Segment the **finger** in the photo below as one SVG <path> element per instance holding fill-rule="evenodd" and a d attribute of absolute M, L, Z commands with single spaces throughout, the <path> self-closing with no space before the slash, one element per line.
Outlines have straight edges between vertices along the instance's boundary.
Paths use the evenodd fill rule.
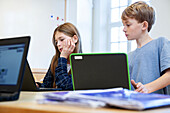
<path fill-rule="evenodd" d="M 67 42 L 68 46 L 67 45 L 68 52 L 71 52 L 71 48 L 72 44 L 71 43 L 71 39 L 68 39 L 68 44 Z"/>
<path fill-rule="evenodd" d="M 142 93 L 149 93 L 149 91 L 145 85 L 143 85 L 144 89 L 143 87 Z"/>
<path fill-rule="evenodd" d="M 66 48 L 67 44 L 67 40 L 66 38 L 63 44 L 63 49 Z"/>
<path fill-rule="evenodd" d="M 78 37 L 75 35 L 74 34 L 73 38 L 72 38 L 74 43 L 76 44 L 77 42 Z"/>
<path fill-rule="evenodd" d="M 72 40 L 71 42 L 71 52 L 73 52 L 75 48 L 75 44 Z"/>
<path fill-rule="evenodd" d="M 70 52 L 72 47 L 72 43 L 71 40 L 68 40 L 68 52 Z"/>
<path fill-rule="evenodd" d="M 144 93 L 148 93 L 146 89 L 144 88 L 139 92 Z"/>
<path fill-rule="evenodd" d="M 148 90 L 145 88 L 144 88 L 142 93 L 148 93 Z"/>
<path fill-rule="evenodd" d="M 136 90 L 137 87 L 136 86 L 137 84 L 132 78 L 131 83 Z"/>
<path fill-rule="evenodd" d="M 142 92 L 144 88 L 144 86 L 140 81 L 138 84 L 137 82 L 137 87 L 136 91 L 138 92 Z"/>
<path fill-rule="evenodd" d="M 70 48 L 71 44 L 71 40 L 69 38 L 67 42 L 68 48 Z"/>
<path fill-rule="evenodd" d="M 39 86 L 36 82 L 36 86 L 39 87 Z"/>
<path fill-rule="evenodd" d="M 147 91 L 144 86 L 143 86 L 142 90 L 139 92 L 143 93 L 147 93 Z"/>
<path fill-rule="evenodd" d="M 65 43 L 64 50 L 67 51 L 68 51 L 70 46 L 70 42 L 69 39 L 65 39 Z"/>

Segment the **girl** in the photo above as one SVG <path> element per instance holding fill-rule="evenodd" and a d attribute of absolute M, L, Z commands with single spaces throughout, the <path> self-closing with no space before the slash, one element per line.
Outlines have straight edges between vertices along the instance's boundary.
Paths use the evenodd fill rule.
<path fill-rule="evenodd" d="M 54 30 L 53 39 L 52 41 L 56 51 L 56 54 L 53 56 L 50 67 L 49 67 L 48 71 L 45 76 L 42 84 L 38 83 L 38 87 L 55 88 L 62 88 L 62 90 L 71 90 L 73 89 L 72 82 L 71 74 L 70 65 L 69 55 L 72 53 L 82 53 L 80 35 L 77 29 L 73 24 L 69 23 L 65 23 L 59 26 Z"/>

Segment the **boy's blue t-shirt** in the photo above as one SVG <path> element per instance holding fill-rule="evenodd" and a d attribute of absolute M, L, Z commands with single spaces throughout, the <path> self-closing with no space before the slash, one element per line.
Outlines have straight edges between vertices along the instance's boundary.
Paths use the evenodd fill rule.
<path fill-rule="evenodd" d="M 140 48 L 138 48 L 134 51 L 129 53 L 128 55 L 129 65 L 129 70 L 131 78 L 135 80 L 135 82 L 140 82 L 144 84 L 146 84 L 155 80 L 161 76 L 166 69 L 170 68 L 170 41 L 166 39 L 161 37 L 162 38 L 155 39 Z M 170 96 L 170 85 L 166 87 L 166 94 L 169 94 Z M 154 92 L 155 93 L 165 94 L 164 90 L 162 89 Z M 132 85 L 132 89 L 134 89 L 133 87 Z"/>

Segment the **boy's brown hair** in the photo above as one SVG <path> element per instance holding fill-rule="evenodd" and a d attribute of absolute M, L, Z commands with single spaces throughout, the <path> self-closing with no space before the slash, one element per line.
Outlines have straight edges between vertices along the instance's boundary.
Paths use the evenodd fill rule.
<path fill-rule="evenodd" d="M 153 24 L 154 24 L 155 20 L 155 13 L 154 9 L 144 2 L 143 1 L 140 1 L 136 2 L 127 7 L 123 12 L 121 18 L 123 20 L 127 20 L 127 18 L 130 18 L 135 19 L 140 23 L 144 22 L 145 21 L 149 22 L 148 23 L 148 33 L 151 29 Z"/>

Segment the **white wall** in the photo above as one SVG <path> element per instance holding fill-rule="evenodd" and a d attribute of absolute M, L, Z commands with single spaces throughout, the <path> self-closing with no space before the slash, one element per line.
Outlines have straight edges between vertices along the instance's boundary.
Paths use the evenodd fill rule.
<path fill-rule="evenodd" d="M 13 37 L 18 36 L 29 35 L 31 36 L 31 40 L 27 59 L 29 61 L 31 68 L 43 68 L 47 69 L 49 67 L 52 58 L 55 53 L 54 46 L 53 48 L 52 41 L 52 37 L 54 29 L 60 24 L 65 22 L 60 19 L 64 19 L 64 14 L 65 0 L 0 0 L 0 38 Z M 91 52 L 92 22 L 92 0 L 67 0 L 66 22 L 70 22 L 74 24 L 79 30 L 82 39 L 83 51 L 84 52 Z M 57 17 L 59 17 L 59 20 L 57 20 Z"/>
<path fill-rule="evenodd" d="M 92 10 L 93 6 L 92 4 L 92 0 L 67 0 L 67 20 L 65 21 L 73 23 L 76 26 L 80 33 L 82 43 L 82 47 L 83 53 L 90 53 L 92 50 Z"/>
<path fill-rule="evenodd" d="M 46 0 L 1 0 L 0 3 L 0 13 L 1 17 L 0 24 L 0 36 L 1 38 L 18 36 L 29 35 L 31 36 L 31 40 L 27 59 L 29 61 L 31 68 L 35 68 L 39 67 L 43 68 L 47 68 L 54 53 L 54 51 L 52 45 L 52 36 L 54 28 L 58 26 L 56 25 L 60 23 L 53 19 L 56 18 L 56 16 L 63 17 L 63 12 L 55 9 L 59 9 L 63 8 L 63 1 L 61 0 L 50 0 L 50 2 Z M 50 18 L 53 14 L 54 18 Z M 55 7 L 58 6 L 57 8 Z"/>
<path fill-rule="evenodd" d="M 77 24 L 77 0 L 67 0 L 67 4 L 66 13 L 66 22 L 70 22 L 76 26 Z"/>
<path fill-rule="evenodd" d="M 170 22 L 170 12 L 169 14 L 170 8 L 170 0 L 151 0 L 151 4 L 156 11 L 156 21 L 152 29 L 150 35 L 151 33 L 152 38 L 157 38 L 161 36 L 165 37 L 169 39 L 170 39 L 170 28 L 169 30 Z"/>
<path fill-rule="evenodd" d="M 63 22 L 64 21 L 60 20 L 64 18 L 64 0 L 13 0 L 1 0 L 0 3 L 0 16 L 1 14 L 0 23 L 0 36 L 1 38 L 8 37 L 20 36 L 25 35 L 29 35 L 31 36 L 31 40 L 27 59 L 29 61 L 31 68 L 48 68 L 50 64 L 52 57 L 54 54 L 54 48 L 52 44 L 52 38 L 53 32 L 57 25 Z M 59 17 L 59 20 L 57 20 L 57 17 Z M 53 16 L 53 18 L 50 17 Z"/>
<path fill-rule="evenodd" d="M 93 6 L 92 4 L 92 0 L 77 0 L 77 27 L 80 33 L 82 41 L 82 47 L 83 53 L 90 53 L 92 50 L 92 10 Z"/>

